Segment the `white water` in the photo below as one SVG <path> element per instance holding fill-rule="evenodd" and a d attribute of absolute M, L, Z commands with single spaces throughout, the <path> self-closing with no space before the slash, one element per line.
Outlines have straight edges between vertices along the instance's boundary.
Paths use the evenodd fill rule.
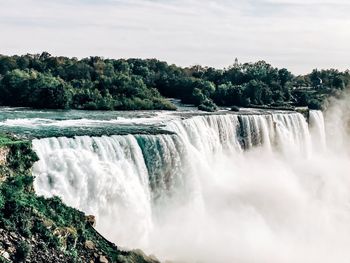
<path fill-rule="evenodd" d="M 92 126 L 92 127 L 105 124 L 158 124 L 171 118 L 170 113 L 162 112 L 160 113 L 154 115 L 156 116 L 148 117 L 129 118 L 119 117 L 115 117 L 110 120 L 98 120 L 83 118 L 77 119 L 61 120 L 57 120 L 46 118 L 23 118 L 7 119 L 0 122 L 0 126 L 17 127 L 49 127 L 53 126 L 62 127 L 79 127 L 83 126 L 87 127 Z"/>
<path fill-rule="evenodd" d="M 318 150 L 325 151 L 326 149 L 326 135 L 324 119 L 323 115 L 321 111 L 310 111 L 309 116 L 309 122 L 311 126 L 311 131 L 313 134 L 312 140 L 313 139 L 314 150 Z"/>
<path fill-rule="evenodd" d="M 198 116 L 184 120 L 171 120 L 166 127 L 177 135 L 154 135 L 97 137 L 55 138 L 36 140 L 32 143 L 41 160 L 34 166 L 36 192 L 45 196 L 60 195 L 66 203 L 97 216 L 97 229 L 108 238 L 121 246 L 144 249 L 148 253 L 153 253 L 162 259 L 192 262 L 350 262 L 350 252 L 348 246 L 350 239 L 350 195 L 349 156 L 337 154 L 327 149 L 324 123 L 322 113 L 310 112 L 310 129 L 303 116 L 297 113 L 257 115 L 222 115 Z"/>

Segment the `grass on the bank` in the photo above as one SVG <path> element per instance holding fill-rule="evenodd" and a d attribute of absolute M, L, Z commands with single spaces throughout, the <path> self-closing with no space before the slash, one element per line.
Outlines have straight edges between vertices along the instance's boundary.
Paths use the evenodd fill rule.
<path fill-rule="evenodd" d="M 9 135 L 5 134 L 1 134 L 0 132 L 0 147 L 13 145 L 16 144 L 20 144 L 25 142 L 22 140 L 18 140 L 14 139 Z"/>

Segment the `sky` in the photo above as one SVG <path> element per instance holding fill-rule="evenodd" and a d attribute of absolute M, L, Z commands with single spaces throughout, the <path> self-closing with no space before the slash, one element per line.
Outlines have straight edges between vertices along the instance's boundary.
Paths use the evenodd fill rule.
<path fill-rule="evenodd" d="M 220 68 L 227 67 L 234 63 L 234 59 L 238 58 L 239 62 L 252 62 L 264 60 L 276 67 L 286 67 L 295 74 L 309 73 L 313 68 L 336 68 L 342 70 L 350 68 L 350 0 L 191 0 L 0 0 L 0 53 L 5 55 L 48 52 L 52 54 L 74 57 L 102 56 L 106 58 L 128 58 L 132 57 L 155 58 L 182 66 L 189 66 L 198 64 Z"/>

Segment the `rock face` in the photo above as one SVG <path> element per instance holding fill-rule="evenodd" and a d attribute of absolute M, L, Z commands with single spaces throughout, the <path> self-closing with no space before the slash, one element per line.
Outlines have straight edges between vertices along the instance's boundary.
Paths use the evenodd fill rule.
<path fill-rule="evenodd" d="M 1 261 L 1 256 L 7 260 L 6 262 L 56 262 L 60 263 L 69 262 L 70 258 L 62 251 L 56 250 L 52 248 L 41 249 L 46 246 L 45 242 L 41 240 L 36 237 L 28 238 L 23 237 L 21 234 L 17 233 L 9 232 L 3 229 L 0 229 L 0 263 Z"/>
<path fill-rule="evenodd" d="M 132 251 L 123 251 L 100 235 L 94 228 L 96 221 L 94 216 L 87 216 L 77 210 L 67 206 L 57 197 L 46 199 L 37 196 L 33 190 L 33 178 L 31 174 L 31 167 L 38 157 L 32 150 L 29 142 L 16 143 L 8 147 L 0 146 L 0 153 L 0 262 L 51 262 L 64 263 L 71 262 L 110 263 L 114 262 L 133 263 L 159 263 L 156 259 L 147 257 L 143 253 Z"/>
<path fill-rule="evenodd" d="M 109 263 L 108 259 L 104 256 L 102 254 L 99 258 L 99 262 L 102 263 Z"/>
<path fill-rule="evenodd" d="M 92 241 L 88 240 L 86 241 L 85 242 L 85 248 L 89 249 L 90 250 L 94 250 L 95 249 L 95 245 Z"/>
<path fill-rule="evenodd" d="M 8 147 L 0 146 L 0 184 L 5 181 L 8 175 L 8 172 L 6 171 L 7 157 L 9 153 L 9 149 Z"/>
<path fill-rule="evenodd" d="M 7 161 L 7 157 L 9 153 L 9 150 L 11 150 L 7 147 L 0 147 L 0 166 L 6 165 Z"/>
<path fill-rule="evenodd" d="M 87 215 L 89 216 L 86 216 L 86 220 L 88 224 L 89 224 L 93 227 L 97 226 L 96 225 L 96 221 L 95 216 L 91 215 Z"/>

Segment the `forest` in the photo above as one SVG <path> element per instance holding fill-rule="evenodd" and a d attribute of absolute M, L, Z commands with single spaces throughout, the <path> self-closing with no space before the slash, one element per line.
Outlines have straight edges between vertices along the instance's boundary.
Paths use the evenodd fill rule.
<path fill-rule="evenodd" d="M 296 76 L 284 68 L 280 69 L 276 68 L 264 61 L 260 61 L 253 63 L 239 63 L 237 59 L 228 68 L 218 69 L 197 65 L 190 67 L 181 67 L 154 59 L 107 59 L 100 57 L 91 57 L 83 59 L 51 56 L 47 51 L 40 54 L 33 54 L 9 56 L 0 55 L 0 106 L 28 107 L 44 109 L 126 110 L 176 110 L 176 107 L 166 98 L 176 98 L 187 104 L 193 104 L 201 110 L 214 111 L 220 107 L 286 107 L 307 106 L 312 109 L 320 109 L 326 97 L 342 90 L 350 84 L 350 71 L 341 72 L 335 69 L 323 70 L 314 70 L 309 74 Z"/>

